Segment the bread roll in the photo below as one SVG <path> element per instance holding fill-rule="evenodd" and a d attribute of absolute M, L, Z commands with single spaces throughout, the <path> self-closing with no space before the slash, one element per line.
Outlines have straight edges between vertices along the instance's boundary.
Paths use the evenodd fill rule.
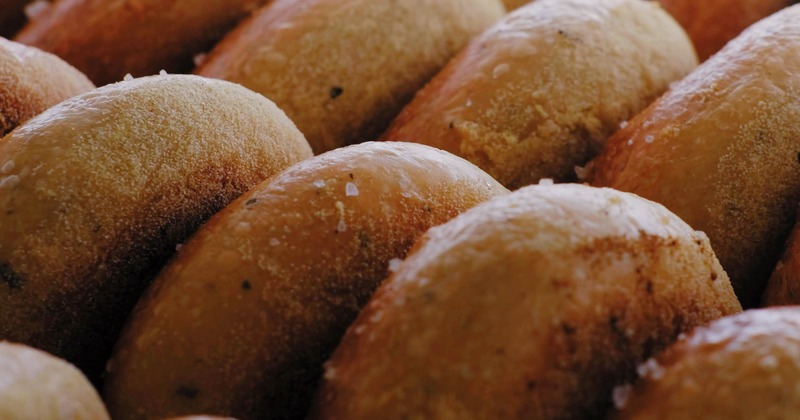
<path fill-rule="evenodd" d="M 191 76 L 157 76 L 109 85 L 63 102 L 31 120 L 0 141 L 0 321 L 0 338 L 36 346 L 78 365 L 92 380 L 101 372 L 122 323 L 144 287 L 177 245 L 206 219 L 255 184 L 295 162 L 312 155 L 309 147 L 295 127 L 276 106 L 261 96 L 230 83 Z"/>
<path fill-rule="evenodd" d="M 504 11 L 500 0 L 275 0 L 230 34 L 213 51 L 206 62 L 196 72 L 201 75 L 234 81 L 263 94 L 278 104 L 305 135 L 315 152 L 319 153 L 345 145 L 375 139 L 416 92 L 464 45 L 500 17 Z"/>
<path fill-rule="evenodd" d="M 62 360 L 41 351 L 21 345 L 0 341 L 0 418 L 7 420 L 27 420 L 31 419 L 44 420 L 101 420 L 110 418 L 98 394 L 85 377 L 78 369 Z"/>
<path fill-rule="evenodd" d="M 90 90 L 95 87 L 82 73 L 54 55 L 1 38 L 0 40 L 0 138 L 17 126 L 54 105 L 73 96 Z"/>
<path fill-rule="evenodd" d="M 618 420 L 637 419 L 664 419 L 677 420 L 702 418 L 707 420 L 796 419 L 800 408 L 800 307 L 787 307 L 750 311 L 713 322 L 710 326 L 698 328 L 690 335 L 639 367 L 640 380 L 632 387 L 624 386 L 615 390 L 615 399 L 619 412 L 610 417 Z"/>
<path fill-rule="evenodd" d="M 767 284 L 765 292 L 762 298 L 763 306 L 800 305 L 800 225 L 796 224 L 786 244 L 785 250 L 782 258 L 777 264 Z"/>
<path fill-rule="evenodd" d="M 676 84 L 659 100 L 635 118 L 609 140 L 607 147 L 594 163 L 589 178 L 593 184 L 632 192 L 665 205 L 693 227 L 708 234 L 715 251 L 730 277 L 739 298 L 746 307 L 754 305 L 759 299 L 793 221 L 800 195 L 800 125 L 794 123 L 800 119 L 800 73 L 794 70 L 800 66 L 800 6 L 792 6 L 754 25 L 686 78 Z"/>
<path fill-rule="evenodd" d="M 268 0 L 173 0 L 166 3 L 160 0 L 115 1 L 101 0 L 59 0 L 31 21 L 16 38 L 17 41 L 55 53 L 85 73 L 98 85 L 119 81 L 128 73 L 138 76 L 153 75 L 164 69 L 170 73 L 190 71 L 194 65 L 193 56 L 208 50 L 243 18 Z"/>
<path fill-rule="evenodd" d="M 634 377 L 636 365 L 696 325 L 742 310 L 703 233 L 696 232 L 661 206 L 627 193 L 572 184 L 549 186 L 532 186 L 482 204 L 441 226 L 429 230 L 352 324 L 332 358 L 327 362 L 323 382 L 315 401 L 311 419 L 391 418 L 526 419 L 600 418 L 610 406 L 611 388 Z"/>
<path fill-rule="evenodd" d="M 25 21 L 24 8 L 31 0 L 0 0 L 0 37 L 10 37 L 20 28 Z"/>
<path fill-rule="evenodd" d="M 407 143 L 367 143 L 333 151 L 294 166 L 248 192 L 204 226 L 159 276 L 133 316 L 109 366 L 105 396 L 115 419 L 134 419 L 199 412 L 236 416 L 242 418 L 300 418 L 305 413 L 324 361 L 334 349 L 344 331 L 385 275 L 392 259 L 403 257 L 415 239 L 431 226 L 443 223 L 466 209 L 507 191 L 490 177 L 466 161 L 430 147 Z"/>
<path fill-rule="evenodd" d="M 795 2 L 795 0 L 658 0 L 662 7 L 673 16 L 686 30 L 693 42 L 702 62 L 718 51 L 750 25 Z"/>
<path fill-rule="evenodd" d="M 465 157 L 488 172 L 507 187 L 514 188 L 537 182 L 541 178 L 555 178 L 558 182 L 575 178 L 575 165 L 583 165 L 600 150 L 619 124 L 640 111 L 667 89 L 668 84 L 689 72 L 697 63 L 690 42 L 680 27 L 656 5 L 638 0 L 539 0 L 512 13 L 476 39 L 420 92 L 392 124 L 382 139 L 420 141 Z"/>

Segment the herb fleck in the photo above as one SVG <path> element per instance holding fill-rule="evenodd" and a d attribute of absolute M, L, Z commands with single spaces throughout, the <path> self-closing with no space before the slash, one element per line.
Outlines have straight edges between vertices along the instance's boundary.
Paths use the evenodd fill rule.
<path fill-rule="evenodd" d="M 338 86 L 333 86 L 330 91 L 330 95 L 331 99 L 335 99 L 343 94 L 343 88 L 342 88 Z"/>
<path fill-rule="evenodd" d="M 179 396 L 187 398 L 192 399 L 196 398 L 199 393 L 198 389 L 183 385 L 181 385 L 176 389 L 175 393 Z"/>
<path fill-rule="evenodd" d="M 6 263 L 0 263 L 0 279 L 7 284 L 12 289 L 18 289 L 22 288 L 23 281 L 22 277 L 12 270 L 10 264 Z"/>
<path fill-rule="evenodd" d="M 248 280 L 244 280 L 242 283 L 242 286 L 241 286 L 243 290 L 252 290 L 252 286 L 250 282 Z"/>

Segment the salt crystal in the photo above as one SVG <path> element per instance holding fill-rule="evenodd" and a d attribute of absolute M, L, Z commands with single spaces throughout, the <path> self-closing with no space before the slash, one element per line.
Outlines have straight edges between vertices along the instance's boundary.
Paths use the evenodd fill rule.
<path fill-rule="evenodd" d="M 163 70 L 160 70 L 159 75 L 161 76 L 165 76 L 169 74 L 165 71 L 167 70 L 161 69 Z"/>
<path fill-rule="evenodd" d="M 313 182 L 313 186 L 320 189 L 325 187 L 326 184 L 324 180 L 317 180 Z"/>
<path fill-rule="evenodd" d="M 773 369 L 778 366 L 778 362 L 777 358 L 773 355 L 769 355 L 762 358 L 759 363 L 761 367 L 765 368 L 766 369 Z"/>
<path fill-rule="evenodd" d="M 325 366 L 324 376 L 323 374 L 324 379 L 329 381 L 335 379 L 336 377 L 336 370 L 333 368 L 329 366 Z"/>
<path fill-rule="evenodd" d="M 630 396 L 633 387 L 629 384 L 625 384 L 614 388 L 612 393 L 612 397 L 614 404 L 617 409 L 622 409 L 626 406 Z"/>
<path fill-rule="evenodd" d="M 130 81 L 134 80 L 134 77 L 129 73 L 125 75 L 123 79 L 125 81 Z"/>
<path fill-rule="evenodd" d="M 574 166 L 574 171 L 578 179 L 578 180 L 582 181 L 586 179 L 588 174 L 588 171 L 586 167 L 578 166 Z"/>
<path fill-rule="evenodd" d="M 659 364 L 656 360 L 651 358 L 642 364 L 637 367 L 637 372 L 640 377 L 649 377 L 656 380 L 660 379 L 663 376 L 664 370 Z"/>
<path fill-rule="evenodd" d="M 208 55 L 204 53 L 200 53 L 193 56 L 193 61 L 194 65 L 199 67 L 200 66 L 205 63 L 207 56 Z"/>
<path fill-rule="evenodd" d="M 403 260 L 399 258 L 394 258 L 390 260 L 389 261 L 388 270 L 393 273 L 398 271 L 399 268 Z"/>
<path fill-rule="evenodd" d="M 346 225 L 344 219 L 345 214 L 344 213 L 344 205 L 341 201 L 337 201 L 335 205 L 339 213 L 340 219 L 337 228 L 337 232 L 345 232 L 346 230 Z"/>
<path fill-rule="evenodd" d="M 0 169 L 0 173 L 5 174 L 6 174 L 13 170 L 15 166 L 15 162 L 12 160 L 8 160 Z"/>
<path fill-rule="evenodd" d="M 345 189 L 346 191 L 346 196 L 357 196 L 359 195 L 359 191 L 357 187 L 354 183 L 350 182 L 348 182 Z"/>
<path fill-rule="evenodd" d="M 50 2 L 46 0 L 36 0 L 27 4 L 24 8 L 24 13 L 28 20 L 32 20 L 34 19 L 50 7 Z"/>
<path fill-rule="evenodd" d="M 627 121 L 622 121 L 619 125 L 620 128 L 622 129 L 626 128 L 629 124 Z"/>
<path fill-rule="evenodd" d="M 507 63 L 503 63 L 498 65 L 493 69 L 492 75 L 495 79 L 508 72 L 509 68 L 509 66 Z"/>
<path fill-rule="evenodd" d="M 466 107 L 470 107 L 472 106 L 472 102 L 471 99 L 468 99 L 466 102 Z"/>
<path fill-rule="evenodd" d="M 178 243 L 177 245 L 176 243 L 175 249 L 176 251 L 180 251 L 184 248 L 184 244 L 180 243 Z"/>
<path fill-rule="evenodd" d="M 271 246 L 276 246 L 280 245 L 280 241 L 279 240 L 275 238 L 271 238 L 269 242 Z"/>
<path fill-rule="evenodd" d="M 632 146 L 633 144 L 633 139 L 629 139 L 627 142 L 628 147 L 629 146 Z"/>
<path fill-rule="evenodd" d="M 18 185 L 20 181 L 19 176 L 15 175 L 11 175 L 4 178 L 0 179 L 0 188 L 10 188 L 8 189 L 14 188 Z"/>
<path fill-rule="evenodd" d="M 650 135 L 646 135 L 644 141 L 649 144 L 654 142 L 654 136 Z"/>

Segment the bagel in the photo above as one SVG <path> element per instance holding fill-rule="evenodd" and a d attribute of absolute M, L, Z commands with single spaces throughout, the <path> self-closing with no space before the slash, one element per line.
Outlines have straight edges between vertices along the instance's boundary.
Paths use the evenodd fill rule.
<path fill-rule="evenodd" d="M 752 24 L 795 2 L 794 0 L 706 0 L 702 1 L 692 0 L 658 0 L 662 7 L 674 17 L 686 30 L 693 42 L 701 61 L 705 61 L 709 57 L 718 51 Z"/>
<path fill-rule="evenodd" d="M 661 206 L 627 193 L 573 184 L 531 186 L 481 204 L 441 226 L 430 229 L 377 292 L 349 329 L 325 368 L 324 378 L 313 405 L 311 419 L 392 418 L 527 419 L 601 418 L 611 404 L 610 397 L 613 386 L 632 379 L 637 365 L 696 325 L 742 310 L 704 234 L 695 231 Z"/>
<path fill-rule="evenodd" d="M 670 91 L 631 121 L 611 138 L 602 154 L 592 163 L 588 178 L 592 184 L 631 192 L 664 205 L 696 229 L 704 231 L 709 237 L 716 253 L 729 275 L 739 298 L 746 308 L 757 303 L 792 225 L 800 196 L 800 126 L 793 122 L 800 119 L 800 74 L 793 69 L 800 67 L 800 9 L 799 5 L 787 8 L 757 23 L 684 79 L 674 84 Z"/>
<path fill-rule="evenodd" d="M 638 0 L 538 0 L 511 13 L 482 35 L 476 38 L 427 85 L 402 112 L 383 136 L 383 140 L 420 141 L 465 157 L 511 189 L 537 182 L 543 177 L 567 182 L 575 178 L 575 166 L 584 164 L 598 153 L 620 124 L 643 109 L 666 90 L 669 83 L 682 77 L 698 64 L 689 39 L 677 23 L 655 4 Z"/>
<path fill-rule="evenodd" d="M 403 106 L 468 41 L 503 15 L 504 9 L 499 0 L 275 0 L 230 34 L 210 53 L 207 60 L 195 72 L 200 75 L 234 81 L 265 95 L 283 109 L 305 135 L 315 152 L 320 153 L 345 145 L 376 139 Z"/>
<path fill-rule="evenodd" d="M 128 73 L 137 76 L 153 75 L 163 70 L 173 73 L 190 71 L 194 66 L 193 57 L 208 50 L 242 19 L 268 0 L 173 0 L 168 3 L 158 0 L 117 1 L 99 0 L 58 0 L 42 13 L 34 17 L 16 37 L 17 41 L 54 53 L 81 70 L 99 86 L 119 81 Z"/>
<path fill-rule="evenodd" d="M 231 83 L 194 76 L 149 76 L 109 85 L 62 102 L 17 128 L 0 143 L 0 338 L 35 346 L 65 359 L 81 368 L 93 380 L 98 380 L 120 328 L 145 286 L 182 240 L 195 230 L 202 222 L 258 182 L 312 153 L 299 131 L 277 107 L 263 97 Z"/>
<path fill-rule="evenodd" d="M 14 42 L 0 38 L 0 138 L 22 123 L 60 102 L 73 96 L 94 89 L 94 85 L 82 73 L 54 55 Z"/>
<path fill-rule="evenodd" d="M 77 419 L 108 420 L 109 416 L 97 392 L 82 373 L 78 369 L 64 361 L 41 351 L 26 346 L 0 341 L 0 418 L 7 420 L 68 420 Z"/>
<path fill-rule="evenodd" d="M 800 307 L 785 307 L 750 311 L 713 322 L 709 325 L 697 329 L 659 355 L 639 367 L 640 379 L 632 386 L 624 386 L 615 390 L 617 411 L 610 418 L 619 420 L 636 419 L 694 419 L 701 418 L 710 420 L 779 419 L 796 419 L 800 406 Z"/>
<path fill-rule="evenodd" d="M 486 174 L 460 158 L 424 145 L 405 143 L 366 143 L 329 152 L 294 166 L 254 188 L 215 217 L 194 236 L 162 272 L 133 315 L 109 365 L 104 396 L 115 419 L 135 419 L 200 412 L 244 418 L 302 418 L 326 358 L 330 355 L 350 322 L 387 273 L 391 259 L 403 257 L 415 239 L 429 227 L 444 222 L 472 206 L 507 191 Z"/>

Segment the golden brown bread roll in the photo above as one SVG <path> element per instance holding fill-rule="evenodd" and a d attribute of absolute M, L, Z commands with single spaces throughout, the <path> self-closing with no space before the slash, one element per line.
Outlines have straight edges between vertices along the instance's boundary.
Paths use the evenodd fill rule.
<path fill-rule="evenodd" d="M 636 365 L 694 326 L 742 310 L 724 273 L 705 238 L 661 206 L 630 194 L 573 184 L 551 186 L 531 186 L 475 207 L 442 226 L 430 229 L 361 312 L 326 365 L 324 379 L 313 406 L 312 419 L 390 418 L 443 418 L 462 419 L 531 418 L 539 419 L 598 418 L 609 408 L 612 387 L 633 378 Z"/>
<path fill-rule="evenodd" d="M 660 419 L 681 420 L 685 419 L 728 420 L 763 419 L 784 420 L 797 419 L 800 408 L 800 307 L 785 307 L 751 311 L 715 321 L 708 326 L 698 328 L 662 353 L 638 367 L 641 379 L 631 387 L 626 385 L 615 390 L 615 402 L 619 411 L 610 417 L 617 420 L 638 419 Z"/>
<path fill-rule="evenodd" d="M 274 104 L 257 94 L 231 83 L 192 76 L 157 76 L 109 85 L 60 103 L 22 125 L 0 142 L 0 338 L 36 346 L 78 365 L 92 380 L 101 372 L 122 323 L 149 280 L 178 244 L 206 219 L 255 184 L 295 162 L 311 156 L 311 150 L 295 126 Z"/>
<path fill-rule="evenodd" d="M 669 83 L 683 76 L 696 66 L 697 61 L 690 42 L 678 24 L 655 4 L 637 0 L 539 0 L 510 14 L 476 39 L 420 92 L 393 123 L 382 139 L 420 141 L 465 157 L 492 175 L 507 187 L 514 188 L 537 182 L 541 178 L 554 178 L 558 181 L 574 179 L 574 169 L 596 155 L 619 124 L 644 108 L 667 89 Z"/>
<path fill-rule="evenodd" d="M 242 418 L 299 418 L 305 413 L 324 361 L 334 349 L 344 331 L 385 275 L 391 259 L 403 257 L 415 239 L 431 226 L 443 223 L 461 212 L 508 190 L 470 163 L 445 152 L 414 143 L 366 143 L 329 152 L 292 167 L 254 188 L 212 219 L 188 243 L 158 277 L 132 317 L 110 363 L 104 396 L 115 419 L 134 419 L 199 412 L 236 416 Z"/>
<path fill-rule="evenodd" d="M 186 245 L 153 285 L 153 289 L 139 305 L 111 362 L 105 394 L 115 418 L 123 419 L 201 411 L 252 418 L 280 418 L 301 416 L 325 358 L 330 354 L 347 325 L 386 274 L 389 260 L 403 256 L 413 240 L 431 226 L 442 223 L 465 209 L 507 191 L 475 166 L 447 153 L 417 144 L 391 143 L 368 143 L 327 153 L 293 167 L 250 191 L 213 219 Z"/>
<path fill-rule="evenodd" d="M 686 30 L 693 42 L 702 62 L 718 51 L 750 25 L 797 1 L 790 0 L 658 0 L 662 7 L 673 16 Z"/>
<path fill-rule="evenodd" d="M 25 5 L 31 2 L 31 0 L 0 0 L 0 37 L 10 37 L 20 28 L 25 21 L 24 9 Z"/>
<path fill-rule="evenodd" d="M 17 41 L 54 53 L 84 72 L 98 85 L 119 81 L 128 73 L 138 76 L 153 75 L 163 69 L 169 72 L 184 72 L 193 69 L 193 55 L 205 52 L 239 21 L 268 0 L 174 0 L 167 3 L 159 0 L 113 1 L 103 0 L 59 0 L 48 9 L 33 19 L 16 37 Z"/>
<path fill-rule="evenodd" d="M 302 131 L 317 154 L 341 146 L 375 139 L 416 92 L 464 45 L 500 17 L 504 11 L 500 0 L 276 0 L 259 11 L 252 19 L 241 25 L 221 42 L 197 71 L 200 75 L 234 81 L 263 94 L 278 104 Z"/>
<path fill-rule="evenodd" d="M 109 416 L 97 392 L 79 370 L 64 361 L 41 351 L 22 345 L 0 341 L 0 417 L 4 420 L 108 420 Z"/>
<path fill-rule="evenodd" d="M 767 283 L 766 289 L 762 298 L 762 305 L 767 306 L 800 305 L 800 224 L 796 224 L 786 243 L 785 249 L 782 258 L 777 264 L 772 274 Z"/>
<path fill-rule="evenodd" d="M 693 227 L 708 234 L 716 253 L 729 275 L 739 298 L 747 308 L 759 300 L 769 274 L 780 253 L 781 246 L 791 227 L 800 197 L 800 125 L 794 123 L 800 119 L 800 73 L 794 70 L 800 66 L 800 6 L 793 6 L 757 23 L 683 80 L 673 85 L 669 92 L 631 121 L 610 139 L 605 150 L 594 162 L 589 178 L 593 184 L 632 192 L 665 205 Z"/>
<path fill-rule="evenodd" d="M 91 90 L 95 87 L 82 73 L 54 55 L 14 42 L 0 38 L 0 138 L 17 126 L 54 105 L 75 95 Z"/>

